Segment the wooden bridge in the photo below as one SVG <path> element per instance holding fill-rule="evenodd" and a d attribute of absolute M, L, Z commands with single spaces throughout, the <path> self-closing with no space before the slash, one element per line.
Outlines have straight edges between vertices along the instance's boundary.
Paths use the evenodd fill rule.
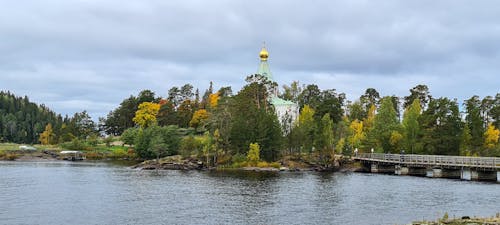
<path fill-rule="evenodd" d="M 371 153 L 361 153 L 353 157 L 354 160 L 359 161 L 364 165 L 366 170 L 375 173 L 394 173 L 400 175 L 413 175 L 434 177 L 457 178 L 471 180 L 491 180 L 500 181 L 500 176 L 496 173 L 500 171 L 500 158 L 496 157 L 472 157 L 454 156 L 432 155 L 395 154 Z"/>

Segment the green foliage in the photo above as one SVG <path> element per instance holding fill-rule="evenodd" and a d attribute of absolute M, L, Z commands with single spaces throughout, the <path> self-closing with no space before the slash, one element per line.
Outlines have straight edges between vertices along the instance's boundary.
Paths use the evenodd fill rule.
<path fill-rule="evenodd" d="M 460 144 L 463 124 L 461 120 L 460 114 L 457 102 L 444 98 L 440 98 L 438 99 L 432 99 L 427 108 L 422 114 L 419 122 L 422 127 L 422 147 L 423 151 L 417 153 L 424 154 L 449 155 L 458 155 L 460 152 Z"/>
<path fill-rule="evenodd" d="M 36 104 L 31 102 L 30 101 L 27 96 L 23 97 L 19 97 L 9 92 L 0 91 L 0 142 L 25 143 L 38 143 L 40 134 L 45 130 L 46 125 L 50 123 L 52 125 L 54 136 L 55 137 L 59 134 L 59 130 L 63 122 L 63 118 L 45 106 Z M 54 142 L 56 142 L 57 138 L 54 138 Z"/>
<path fill-rule="evenodd" d="M 189 135 L 184 137 L 183 137 L 181 141 L 180 142 L 180 154 L 185 157 L 189 157 L 190 156 L 194 153 L 200 153 L 203 147 L 203 139 L 197 138 L 196 139 L 193 135 Z"/>
<path fill-rule="evenodd" d="M 333 122 L 330 118 L 329 114 L 327 112 L 322 118 L 319 124 L 318 125 L 318 131 L 316 134 L 315 142 L 315 146 L 319 153 L 320 161 L 321 162 L 325 164 L 331 160 L 333 156 L 334 133 L 333 132 Z"/>
<path fill-rule="evenodd" d="M 419 144 L 418 144 L 421 134 L 419 119 L 421 112 L 421 107 L 419 98 L 416 98 L 411 105 L 409 105 L 406 109 L 404 113 L 402 124 L 403 128 L 403 133 L 405 145 L 409 152 L 408 153 L 420 152 L 420 149 L 418 149 Z"/>
<path fill-rule="evenodd" d="M 135 128 L 133 127 L 125 130 L 122 134 L 120 139 L 122 140 L 124 144 L 131 145 L 135 144 L 136 137 L 139 135 L 139 128 Z"/>
<path fill-rule="evenodd" d="M 298 133 L 300 136 L 296 138 L 298 138 L 300 142 L 300 148 L 304 151 L 311 153 L 313 148 L 314 141 L 316 130 L 316 123 L 314 119 L 314 117 L 315 111 L 307 105 L 305 105 L 302 109 L 301 111 L 296 129 L 299 129 Z"/>
<path fill-rule="evenodd" d="M 145 129 L 140 129 L 135 140 L 135 148 L 137 155 L 141 158 L 146 159 L 150 159 L 168 156 L 176 154 L 178 150 L 180 139 L 177 126 L 170 126 L 162 127 L 156 126 L 152 126 Z"/>
<path fill-rule="evenodd" d="M 464 102 L 467 114 L 466 118 L 466 122 L 470 130 L 470 133 L 472 137 L 471 142 L 471 146 L 474 148 L 478 148 L 482 146 L 484 142 L 483 140 L 483 136 L 485 129 L 484 119 L 481 114 L 481 102 L 478 96 L 474 96 Z"/>
<path fill-rule="evenodd" d="M 389 97 L 382 98 L 380 107 L 374 119 L 373 128 L 372 133 L 373 131 L 374 136 L 377 140 L 378 146 L 382 148 L 384 152 L 398 153 L 400 150 L 394 149 L 390 142 L 393 131 L 397 131 L 401 129 L 397 116 L 396 112 L 393 106 L 392 99 Z"/>
<path fill-rule="evenodd" d="M 113 136 L 110 135 L 108 136 L 103 140 L 106 146 L 107 147 L 111 147 L 111 143 L 112 143 L 114 139 L 113 140 Z"/>
<path fill-rule="evenodd" d="M 229 131 L 229 139 L 224 138 L 225 129 L 223 125 L 220 130 L 221 138 L 221 144 L 225 144 L 225 140 L 231 140 L 231 149 L 234 150 L 233 154 L 246 154 L 250 143 L 258 142 L 261 146 L 261 155 L 264 160 L 273 161 L 278 158 L 282 143 L 282 139 L 281 128 L 278 120 L 273 108 L 268 101 L 268 85 L 272 85 L 263 77 L 258 75 L 247 78 L 248 81 L 256 80 L 245 86 L 237 95 L 233 97 L 229 105 L 228 111 L 231 115 L 232 120 Z M 224 107 L 219 103 L 218 108 Z"/>
<path fill-rule="evenodd" d="M 76 138 L 69 142 L 61 143 L 60 145 L 63 149 L 74 150 L 91 150 L 93 149 L 92 146 L 85 142 L 77 138 Z"/>

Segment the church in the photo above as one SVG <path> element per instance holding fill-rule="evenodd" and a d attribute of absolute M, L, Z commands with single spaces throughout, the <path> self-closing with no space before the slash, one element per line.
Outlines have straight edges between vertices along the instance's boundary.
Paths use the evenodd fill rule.
<path fill-rule="evenodd" d="M 282 126 L 285 126 L 288 132 L 293 124 L 297 119 L 299 115 L 299 109 L 298 104 L 291 101 L 285 100 L 278 96 L 278 92 L 279 91 L 275 90 L 270 92 L 269 99 L 270 103 L 274 106 L 277 116 Z M 260 64 L 258 69 L 257 74 L 261 75 L 265 77 L 270 81 L 274 82 L 272 74 L 270 70 L 268 61 L 269 55 L 267 50 L 264 46 L 259 54 L 260 60 Z"/>

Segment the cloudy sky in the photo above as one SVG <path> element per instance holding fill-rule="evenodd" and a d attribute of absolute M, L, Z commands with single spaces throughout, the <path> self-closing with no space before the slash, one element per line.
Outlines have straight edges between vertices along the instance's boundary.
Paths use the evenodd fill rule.
<path fill-rule="evenodd" d="M 132 1 L 110 0 L 21 0 L 0 2 L 0 90 L 9 90 L 20 96 L 28 95 L 32 101 L 46 105 L 64 115 L 86 110 L 96 119 L 117 107 L 123 99 L 144 89 L 153 90 L 157 95 L 166 96 L 170 87 L 190 83 L 204 91 L 212 80 L 216 87 L 231 85 L 236 92 L 243 86 L 245 76 L 256 72 L 259 61 L 258 54 L 264 40 L 270 53 L 270 63 L 275 79 L 282 85 L 296 80 L 303 84 L 316 83 L 323 89 L 334 88 L 352 100 L 356 99 L 369 87 L 375 88 L 383 95 L 408 96 L 409 89 L 419 84 L 429 85 L 432 96 L 456 98 L 461 101 L 474 95 L 494 95 L 500 91 L 500 1 L 354 1 L 292 1 L 288 0 L 258 1 L 198 1 L 184 0 L 180 1 L 148 0 Z"/>

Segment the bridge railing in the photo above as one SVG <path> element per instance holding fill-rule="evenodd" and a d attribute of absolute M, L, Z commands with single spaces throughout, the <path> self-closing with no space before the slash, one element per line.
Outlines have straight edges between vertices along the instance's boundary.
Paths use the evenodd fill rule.
<path fill-rule="evenodd" d="M 415 164 L 434 164 L 456 166 L 473 166 L 496 167 L 500 167 L 500 158 L 494 157 L 474 157 L 454 156 L 432 155 L 423 155 L 401 154 L 395 154 L 373 153 L 358 153 L 355 157 L 357 158 L 376 161 L 382 161 L 398 163 Z"/>

